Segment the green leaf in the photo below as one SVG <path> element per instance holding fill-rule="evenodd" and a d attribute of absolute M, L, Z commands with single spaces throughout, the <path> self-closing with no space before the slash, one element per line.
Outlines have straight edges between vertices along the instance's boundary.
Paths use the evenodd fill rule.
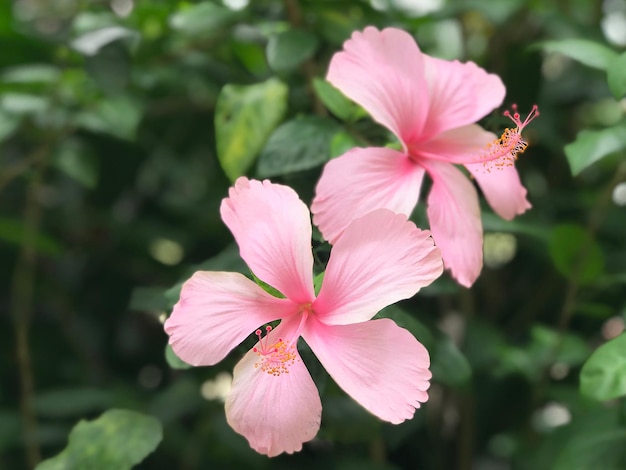
<path fill-rule="evenodd" d="M 12 243 L 21 247 L 24 239 L 24 225 L 22 220 L 6 218 L 0 218 L 0 240 Z M 61 245 L 54 239 L 42 233 L 37 233 L 34 243 L 35 249 L 42 254 L 51 255 L 58 255 L 61 251 Z"/>
<path fill-rule="evenodd" d="M 324 271 L 315 276 L 313 280 L 315 294 L 318 295 L 323 283 L 323 280 L 325 275 L 325 271 Z"/>
<path fill-rule="evenodd" d="M 116 97 L 98 102 L 94 110 L 86 111 L 77 114 L 75 118 L 75 123 L 79 126 L 92 131 L 104 133 L 112 135 L 121 139 L 133 140 L 143 112 L 141 105 L 135 100 L 129 97 L 121 96 Z"/>
<path fill-rule="evenodd" d="M 550 254 L 555 266 L 560 273 L 570 280 L 583 284 L 589 283 L 597 279 L 604 269 L 604 257 L 599 245 L 582 227 L 571 224 L 563 224 L 555 227 L 550 238 L 549 247 Z"/>
<path fill-rule="evenodd" d="M 336 116 L 345 121 L 351 122 L 363 115 L 362 109 L 349 99 L 339 90 L 327 81 L 316 77 L 313 81 L 314 88 L 317 95 L 327 108 Z"/>
<path fill-rule="evenodd" d="M 363 16 L 357 19 L 356 15 L 350 14 L 348 8 L 335 9 L 331 8 L 321 8 L 318 13 L 318 20 L 317 24 L 320 35 L 326 39 L 330 43 L 336 45 L 339 49 L 342 43 L 347 40 L 356 29 L 361 29 L 365 25 Z M 316 5 L 323 4 L 327 2 L 316 2 Z"/>
<path fill-rule="evenodd" d="M 543 223 L 525 216 L 518 217 L 511 221 L 505 220 L 493 213 L 488 211 L 481 211 L 481 216 L 484 232 L 501 232 L 522 234 L 531 236 L 543 241 L 547 241 L 550 237 L 550 229 Z"/>
<path fill-rule="evenodd" d="M 286 71 L 294 69 L 306 60 L 313 56 L 318 46 L 318 40 L 316 36 L 306 31 L 295 29 L 291 29 L 271 36 L 267 45 L 266 51 L 268 63 L 271 68 L 276 71 Z"/>
<path fill-rule="evenodd" d="M 162 438 L 162 426 L 155 418 L 132 411 L 116 409 L 105 411 L 99 418 L 92 421 L 81 420 L 70 432 L 68 446 L 57 456 L 42 462 L 37 466 L 35 470 L 80 470 L 84 469 L 97 470 L 128 470 L 140 462 L 150 453 L 154 450 Z"/>
<path fill-rule="evenodd" d="M 61 72 L 57 67 L 47 64 L 26 64 L 5 69 L 2 73 L 1 80 L 6 83 L 54 83 L 60 78 Z"/>
<path fill-rule="evenodd" d="M 534 325 L 531 330 L 531 341 L 529 345 L 523 348 L 536 366 L 538 371 L 552 361 L 568 365 L 573 367 L 579 365 L 585 361 L 589 354 L 589 348 L 584 340 L 578 336 L 572 333 L 560 333 L 555 330 L 539 325 Z"/>
<path fill-rule="evenodd" d="M 285 295 L 283 294 L 277 289 L 258 278 L 253 272 L 252 274 L 253 280 L 254 280 L 257 285 L 258 285 L 264 290 L 271 295 L 278 298 L 285 298 Z"/>
<path fill-rule="evenodd" d="M 507 345 L 501 336 L 497 339 L 498 343 L 493 351 L 496 364 L 492 369 L 495 376 L 506 376 L 510 374 L 521 374 L 527 377 L 529 381 L 537 383 L 541 380 L 543 371 L 553 363 L 559 363 L 574 367 L 579 365 L 588 357 L 589 349 L 585 341 L 574 333 L 560 333 L 555 330 L 538 325 L 533 325 L 531 332 L 531 337 L 528 343 L 522 346 Z M 476 344 L 475 348 L 481 346 Z"/>
<path fill-rule="evenodd" d="M 222 250 L 219 254 L 195 266 L 190 272 L 190 274 L 196 271 L 229 271 L 238 272 L 246 274 L 249 272 L 249 269 L 241 257 L 239 248 L 236 243 L 231 243 Z"/>
<path fill-rule="evenodd" d="M 494 367 L 502 358 L 502 353 L 507 347 L 503 333 L 499 330 L 497 326 L 487 322 L 484 318 L 473 318 L 467 324 L 464 340 L 464 352 L 473 370 L 480 371 L 488 370 L 490 373 L 494 373 Z"/>
<path fill-rule="evenodd" d="M 362 144 L 353 136 L 345 131 L 340 131 L 335 134 L 331 140 L 330 145 L 330 157 L 335 158 L 356 147 L 358 147 Z"/>
<path fill-rule="evenodd" d="M 5 37 L 9 37 L 10 35 L 21 36 L 21 35 L 16 34 L 14 24 L 14 4 L 11 2 L 0 2 L 0 33 Z"/>
<path fill-rule="evenodd" d="M 339 128 L 337 124 L 331 120 L 315 116 L 303 116 L 287 122 L 278 127 L 270 137 L 262 151 L 259 157 L 257 172 L 260 177 L 267 177 L 281 175 L 313 168 L 322 164 L 329 160 L 330 142 Z"/>
<path fill-rule="evenodd" d="M 550 423 L 555 415 L 550 416 L 549 408 L 537 409 L 532 418 L 534 427 L 540 437 L 534 444 L 522 444 L 518 449 L 512 468 L 523 470 L 555 469 L 557 461 L 566 464 L 565 460 L 575 456 L 576 449 L 580 449 L 585 454 L 589 449 L 585 447 L 587 441 L 597 435 L 609 434 L 619 429 L 619 414 L 615 408 L 611 409 L 599 403 L 591 402 L 579 394 L 577 390 L 572 390 L 570 385 L 563 384 L 558 385 L 552 384 L 547 387 L 552 390 L 545 393 L 553 403 L 546 406 L 551 407 L 555 402 L 565 407 L 571 415 L 572 419 L 568 424 L 554 427 Z M 579 459 L 574 466 L 560 466 L 561 470 L 567 469 L 572 470 L 582 468 L 597 470 L 604 470 L 604 466 L 579 467 L 578 463 L 584 462 L 588 455 L 579 455 Z M 592 459 L 601 460 L 598 455 L 594 455 Z"/>
<path fill-rule="evenodd" d="M 269 74 L 264 51 L 260 45 L 250 42 L 243 42 L 233 41 L 231 47 L 234 54 L 245 67 L 249 71 L 253 74 L 260 77 L 266 76 Z"/>
<path fill-rule="evenodd" d="M 576 436 L 567 442 L 551 470 L 623 470 L 626 466 L 626 430 L 622 429 L 609 430 L 601 432 L 594 432 L 591 428 L 589 432 Z"/>
<path fill-rule="evenodd" d="M 626 147 L 626 124 L 622 123 L 612 127 L 598 131 L 584 130 L 578 134 L 575 141 L 565 146 L 565 152 L 572 174 L 575 176 L 595 162 L 615 152 L 622 150 Z"/>
<path fill-rule="evenodd" d="M 176 355 L 172 348 L 170 344 L 167 344 L 165 350 L 165 357 L 168 364 L 172 369 L 182 370 L 191 368 L 193 366 L 185 362 Z"/>
<path fill-rule="evenodd" d="M 76 139 L 67 139 L 62 144 L 58 151 L 54 156 L 54 162 L 55 166 L 86 188 L 92 189 L 96 187 L 98 178 L 98 162 L 96 156 L 80 141 Z"/>
<path fill-rule="evenodd" d="M 574 314 L 591 318 L 597 319 L 601 319 L 605 320 L 614 315 L 614 307 L 600 302 L 584 302 L 578 301 L 576 305 L 574 310 Z"/>
<path fill-rule="evenodd" d="M 264 82 L 249 86 L 227 85 L 222 88 L 217 101 L 215 116 L 215 127 L 218 158 L 225 173 L 233 181 L 247 171 L 252 164 L 273 130 L 282 119 L 286 111 L 288 87 L 276 79 L 270 79 Z"/>
<path fill-rule="evenodd" d="M 72 31 L 79 37 L 90 32 L 116 26 L 118 26 L 118 17 L 111 11 L 100 10 L 98 11 L 90 11 L 86 9 L 83 9 L 74 16 L 72 24 Z"/>
<path fill-rule="evenodd" d="M 13 134 L 13 133 L 18 127 L 20 123 L 20 118 L 12 114 L 6 112 L 0 109 L 0 142 L 1 142 Z"/>
<path fill-rule="evenodd" d="M 487 19 L 490 23 L 501 27 L 510 18 L 526 5 L 524 0 L 503 0 L 495 2 L 486 2 L 483 0 L 464 0 L 462 8 L 462 11 L 476 11 Z"/>
<path fill-rule="evenodd" d="M 123 39 L 135 43 L 140 37 L 138 32 L 121 26 L 111 26 L 87 32 L 71 42 L 71 46 L 77 51 L 87 56 L 91 56 L 95 55 L 105 46 Z"/>
<path fill-rule="evenodd" d="M 239 15 L 238 13 L 229 9 L 210 2 L 204 2 L 193 5 L 184 4 L 184 8 L 172 15 L 169 20 L 170 27 L 174 30 L 179 32 L 187 36 L 198 36 L 207 37 L 215 35 L 219 30 L 233 22 Z"/>
<path fill-rule="evenodd" d="M 609 88 L 618 101 L 626 95 L 626 52 L 623 52 L 614 62 L 610 63 L 607 69 L 607 80 Z"/>
<path fill-rule="evenodd" d="M 548 52 L 554 52 L 562 54 L 587 66 L 598 69 L 605 70 L 617 59 L 618 55 L 614 50 L 600 43 L 584 39 L 573 38 L 575 39 L 570 39 L 540 42 L 537 46 Z"/>
<path fill-rule="evenodd" d="M 132 66 L 130 54 L 127 47 L 123 44 L 116 42 L 107 45 L 103 47 L 96 53 L 85 58 L 85 70 L 89 75 L 106 94 L 113 96 L 119 95 L 129 84 Z"/>
<path fill-rule="evenodd" d="M 452 387 L 458 387 L 463 385 L 468 382 L 471 377 L 472 373 L 471 367 L 467 359 L 450 338 L 446 336 L 442 336 L 436 340 L 434 349 L 431 350 L 432 358 L 431 370 L 433 375 L 433 380 Z"/>
<path fill-rule="evenodd" d="M 21 416 L 17 409 L 13 409 L 9 410 L 0 410 L 0 451 L 4 453 L 5 450 L 14 447 L 19 447 L 21 444 L 21 427 L 23 426 Z"/>
<path fill-rule="evenodd" d="M 580 389 L 583 394 L 591 398 L 602 401 L 608 400 L 624 396 L 626 396 L 626 332 L 619 336 L 610 340 L 598 348 L 585 363 L 582 368 L 580 376 Z"/>
<path fill-rule="evenodd" d="M 43 112 L 47 110 L 49 106 L 49 101 L 46 97 L 23 93 L 11 93 L 4 93 L 0 99 L 0 108 L 7 113 L 18 115 L 25 114 L 33 114 Z"/>

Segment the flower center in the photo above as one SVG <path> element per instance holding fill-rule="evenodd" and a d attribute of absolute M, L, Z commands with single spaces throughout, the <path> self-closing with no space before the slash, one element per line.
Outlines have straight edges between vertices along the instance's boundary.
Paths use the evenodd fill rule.
<path fill-rule="evenodd" d="M 259 347 L 254 347 L 253 351 L 259 356 L 260 360 L 255 363 L 255 368 L 260 368 L 260 370 L 274 376 L 278 376 L 289 371 L 288 367 L 295 363 L 297 357 L 296 348 L 287 341 L 280 338 L 275 342 L 271 342 L 267 339 L 273 328 L 269 325 L 265 327 L 266 333 L 265 337 L 262 337 L 262 330 L 258 329 L 254 332 L 259 341 Z"/>
<path fill-rule="evenodd" d="M 503 114 L 509 118 L 516 124 L 515 128 L 506 128 L 500 137 L 488 145 L 486 151 L 481 157 L 483 165 L 489 173 L 491 168 L 502 169 L 509 166 L 513 166 L 516 160 L 518 155 L 524 152 L 529 144 L 522 137 L 522 131 L 539 113 L 537 105 L 533 105 L 532 109 L 522 123 L 519 112 L 517 110 L 517 105 L 513 104 L 512 109 L 513 114 L 507 110 Z"/>
<path fill-rule="evenodd" d="M 297 348 L 297 340 L 305 324 L 309 314 L 313 313 L 310 302 L 300 307 L 297 314 L 300 316 L 300 321 L 298 326 L 292 336 L 292 340 L 286 340 L 280 337 L 274 342 L 275 337 L 270 340 L 270 334 L 273 328 L 269 325 L 265 327 L 265 335 L 264 337 L 260 328 L 254 332 L 258 339 L 258 346 L 253 348 L 259 359 L 255 364 L 255 368 L 274 376 L 279 376 L 284 373 L 289 373 L 289 367 L 295 363 L 298 359 Z"/>

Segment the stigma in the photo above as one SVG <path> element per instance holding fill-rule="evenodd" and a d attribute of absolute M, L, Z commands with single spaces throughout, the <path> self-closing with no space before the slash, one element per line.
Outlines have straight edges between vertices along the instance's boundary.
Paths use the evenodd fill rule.
<path fill-rule="evenodd" d="M 255 363 L 255 367 L 268 374 L 274 376 L 279 376 L 284 373 L 289 373 L 289 367 L 294 364 L 297 358 L 296 348 L 287 341 L 281 338 L 274 342 L 270 342 L 268 337 L 273 328 L 269 325 L 265 327 L 266 334 L 262 338 L 262 330 L 258 328 L 255 332 L 259 342 L 258 347 L 254 347 L 253 350 L 260 359 Z"/>
<path fill-rule="evenodd" d="M 482 156 L 483 165 L 489 173 L 492 168 L 501 169 L 508 167 L 513 166 L 519 155 L 523 153 L 528 146 L 528 142 L 522 138 L 522 130 L 534 119 L 539 115 L 538 106 L 534 105 L 529 113 L 523 122 L 517 109 L 517 105 L 513 104 L 510 111 L 506 110 L 503 114 L 514 122 L 515 128 L 506 128 L 500 137 L 488 145 L 486 151 Z"/>

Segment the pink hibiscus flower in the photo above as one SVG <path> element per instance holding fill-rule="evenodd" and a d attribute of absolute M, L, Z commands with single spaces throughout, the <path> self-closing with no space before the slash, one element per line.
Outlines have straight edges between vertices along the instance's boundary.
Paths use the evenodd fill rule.
<path fill-rule="evenodd" d="M 286 298 L 274 297 L 242 274 L 223 272 L 196 272 L 183 286 L 179 300 L 165 324 L 171 346 L 177 355 L 192 365 L 215 365 L 255 330 L 259 341 L 235 367 L 232 388 L 225 404 L 227 420 L 233 429 L 244 436 L 256 451 L 272 456 L 301 450 L 302 444 L 315 436 L 320 426 L 321 404 L 317 389 L 297 351 L 297 340 L 301 335 L 337 384 L 365 408 L 381 419 L 397 424 L 411 417 L 422 402 L 426 402 L 430 376 L 428 351 L 408 332 L 389 319 L 369 320 L 383 307 L 411 296 L 438 277 L 443 270 L 440 254 L 428 232 L 419 230 L 402 215 L 381 209 L 356 220 L 347 227 L 341 240 L 333 247 L 319 295 L 314 292 L 310 213 L 290 187 L 242 178 L 238 179 L 221 206 L 221 216 L 237 240 L 241 255 L 256 276 L 280 291 Z M 276 329 L 259 326 L 281 319 Z"/>
<path fill-rule="evenodd" d="M 362 32 L 355 32 L 344 45 L 344 51 L 335 54 L 331 61 L 327 79 L 347 96 L 365 108 L 375 120 L 393 132 L 402 143 L 402 151 L 386 148 L 356 148 L 327 163 L 317 187 L 311 210 L 324 237 L 332 243 L 336 242 L 351 220 L 377 208 L 386 208 L 409 216 L 417 203 L 424 174 L 428 173 L 432 181 L 427 210 L 433 236 L 441 251 L 445 265 L 460 284 L 470 287 L 479 275 L 482 267 L 482 227 L 477 193 L 473 185 L 454 164 L 462 164 L 477 181 L 493 210 L 507 221 L 531 207 L 526 198 L 526 191 L 512 162 L 527 145 L 521 138 L 521 130 L 537 113 L 536 106 L 523 123 L 516 111 L 511 118 L 516 123 L 516 129 L 507 129 L 500 139 L 474 123 L 502 103 L 506 91 L 499 77 L 487 73 L 475 64 L 437 59 L 421 53 L 411 35 L 392 27 L 381 31 L 369 26 Z"/>

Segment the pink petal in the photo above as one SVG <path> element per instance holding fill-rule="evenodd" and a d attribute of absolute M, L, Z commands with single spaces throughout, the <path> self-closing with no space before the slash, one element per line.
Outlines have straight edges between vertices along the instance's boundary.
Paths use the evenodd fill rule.
<path fill-rule="evenodd" d="M 341 156 L 328 162 L 325 167 L 316 188 L 316 195 L 311 206 L 314 221 L 326 239 L 334 244 L 350 221 L 378 208 L 385 208 L 409 216 L 416 204 L 418 199 L 424 172 L 423 168 L 415 164 L 405 155 L 395 150 L 387 148 L 355 148 Z"/>
<path fill-rule="evenodd" d="M 169 341 L 175 353 L 184 361 L 195 366 L 216 364 L 261 325 L 297 312 L 298 306 L 287 299 L 279 299 L 268 294 L 260 287 L 239 273 L 213 272 L 203 272 L 199 271 L 184 283 L 179 300 L 163 327 L 170 337 Z"/>
<path fill-rule="evenodd" d="M 427 171 L 434 181 L 429 195 L 427 212 L 431 229 L 436 245 L 440 248 L 446 268 L 451 270 L 452 275 L 462 285 L 467 287 L 471 286 L 478 276 L 482 268 L 482 228 L 478 198 L 475 188 L 465 176 L 456 168 L 450 164 L 433 160 L 428 162 Z"/>
<path fill-rule="evenodd" d="M 392 320 L 386 319 L 375 320 L 354 324 L 329 326 L 312 319 L 307 325 L 303 336 L 324 367 L 339 386 L 362 406 L 381 419 L 396 424 L 413 417 L 416 408 L 428 399 L 427 391 L 431 374 L 429 370 L 430 361 L 427 350 L 406 330 L 396 325 Z"/>
<path fill-rule="evenodd" d="M 411 153 L 418 158 L 427 158 L 450 162 L 451 163 L 482 163 L 484 158 L 487 153 L 487 147 L 498 138 L 496 135 L 485 130 L 476 124 L 472 124 L 443 132 L 428 141 L 419 143 L 411 147 Z M 485 162 L 486 167 L 489 162 Z"/>
<path fill-rule="evenodd" d="M 383 308 L 400 300 L 412 297 L 420 288 L 430 284 L 442 273 L 443 267 L 439 249 L 434 246 L 430 233 L 419 229 L 403 215 L 384 209 L 378 209 L 352 222 L 333 247 L 320 292 L 312 307 L 319 319 L 328 324 L 344 324 L 368 320 Z"/>
<path fill-rule="evenodd" d="M 233 234 L 239 246 L 241 255 L 255 275 L 295 302 L 302 303 L 311 301 L 314 297 L 312 274 L 313 261 L 311 249 L 311 233 L 310 215 L 306 206 L 291 188 L 266 181 L 262 182 L 239 177 L 229 192 L 229 197 L 222 201 L 221 210 L 222 218 Z"/>
<path fill-rule="evenodd" d="M 401 141 L 408 142 L 420 135 L 428 109 L 428 97 L 423 68 L 423 56 L 414 39 L 407 33 L 399 29 L 389 28 L 380 31 L 373 27 L 368 27 L 362 32 L 354 32 L 351 39 L 345 42 L 343 51 L 335 54 L 330 63 L 327 79 L 347 96 L 365 108 L 375 120 L 396 134 Z"/>
<path fill-rule="evenodd" d="M 225 404 L 227 421 L 232 428 L 246 438 L 253 449 L 260 453 L 273 457 L 284 452 L 291 453 L 301 450 L 302 444 L 314 438 L 320 427 L 322 407 L 317 389 L 306 367 L 296 351 L 295 363 L 289 366 L 288 373 L 282 373 L 276 376 L 265 372 L 254 364 L 259 364 L 259 358 L 255 352 L 250 350 L 235 367 L 232 387 Z M 287 328 L 281 328 L 282 324 L 268 336 L 273 342 L 279 335 L 288 336 L 290 331 L 295 331 L 294 322 Z"/>
<path fill-rule="evenodd" d="M 517 215 L 524 213 L 531 205 L 526 198 L 527 191 L 521 183 L 518 173 L 514 165 L 491 168 L 482 164 L 469 164 L 465 166 L 478 182 L 487 200 L 496 213 L 506 220 L 511 220 Z"/>
<path fill-rule="evenodd" d="M 433 136 L 441 132 L 474 123 L 486 115 L 501 104 L 505 96 L 505 88 L 500 78 L 496 75 L 490 74 L 472 62 L 464 63 L 439 59 L 424 55 L 424 61 L 425 75 L 427 80 L 430 97 L 430 107 L 428 121 L 425 126 L 424 135 Z"/>

